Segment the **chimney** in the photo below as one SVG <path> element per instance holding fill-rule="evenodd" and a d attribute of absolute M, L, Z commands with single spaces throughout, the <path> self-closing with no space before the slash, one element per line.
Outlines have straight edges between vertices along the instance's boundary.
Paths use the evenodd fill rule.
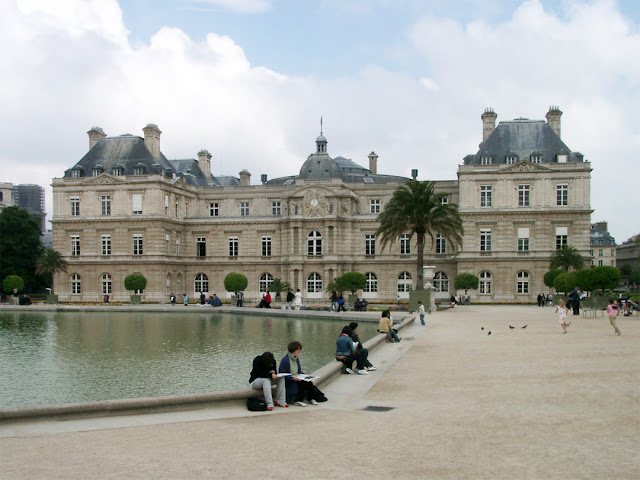
<path fill-rule="evenodd" d="M 497 114 L 493 110 L 492 108 L 486 108 L 484 112 L 481 117 L 483 124 L 483 140 L 479 147 L 484 143 L 495 129 L 496 125 Z"/>
<path fill-rule="evenodd" d="M 418 171 L 417 169 L 413 169 L 412 168 L 411 173 L 413 180 L 416 180 L 418 176 Z"/>
<path fill-rule="evenodd" d="M 599 221 L 601 222 L 596 222 L 596 225 L 601 229 L 606 232 L 608 232 L 608 222 L 604 221 Z"/>
<path fill-rule="evenodd" d="M 157 125 L 153 124 L 149 124 L 143 128 L 144 136 L 144 140 L 145 144 L 151 153 L 155 160 L 159 160 L 160 156 L 160 138 L 161 132 Z"/>
<path fill-rule="evenodd" d="M 101 127 L 93 126 L 87 133 L 89 137 L 89 149 L 92 149 L 98 141 L 106 137 L 107 136 Z"/>
<path fill-rule="evenodd" d="M 263 185 L 267 183 L 268 179 L 268 178 L 267 174 L 262 174 L 261 177 L 261 181 Z"/>
<path fill-rule="evenodd" d="M 240 178 L 240 186 L 250 186 L 250 179 L 251 175 L 246 169 L 242 170 L 239 174 Z"/>
<path fill-rule="evenodd" d="M 211 179 L 211 166 L 210 161 L 212 157 L 210 153 L 206 149 L 202 149 L 198 154 L 199 167 L 204 174 L 207 179 Z"/>
<path fill-rule="evenodd" d="M 563 112 L 560 110 L 558 106 L 550 106 L 549 110 L 546 115 L 547 122 L 550 128 L 556 133 L 559 138 L 561 138 L 561 117 Z"/>
<path fill-rule="evenodd" d="M 369 171 L 373 174 L 377 174 L 377 163 L 378 155 L 373 151 L 368 155 L 369 161 Z"/>

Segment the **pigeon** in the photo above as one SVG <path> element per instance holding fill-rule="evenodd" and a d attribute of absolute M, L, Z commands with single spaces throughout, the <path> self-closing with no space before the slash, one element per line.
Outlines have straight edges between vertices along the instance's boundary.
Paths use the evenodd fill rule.
<path fill-rule="evenodd" d="M 481 327 L 481 330 L 484 330 L 484 327 Z"/>
<path fill-rule="evenodd" d="M 489 330 L 488 335 L 491 335 L 491 331 L 490 332 Z"/>
<path fill-rule="evenodd" d="M 513 329 L 516 328 L 510 325 L 509 326 L 510 329 Z"/>
<path fill-rule="evenodd" d="M 524 326 L 520 327 L 523 329 L 527 328 L 528 325 L 526 325 Z"/>

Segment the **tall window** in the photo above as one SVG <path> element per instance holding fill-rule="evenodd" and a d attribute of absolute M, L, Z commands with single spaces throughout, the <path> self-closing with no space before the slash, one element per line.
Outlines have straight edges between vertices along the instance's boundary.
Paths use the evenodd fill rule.
<path fill-rule="evenodd" d="M 203 273 L 197 273 L 194 278 L 194 292 L 209 292 L 209 284 L 207 275 Z"/>
<path fill-rule="evenodd" d="M 105 234 L 101 235 L 101 253 L 103 256 L 107 256 L 111 255 L 111 235 L 109 234 Z"/>
<path fill-rule="evenodd" d="M 112 172 L 113 176 L 122 176 L 123 174 L 123 169 L 121 168 L 114 168 Z"/>
<path fill-rule="evenodd" d="M 375 234 L 366 234 L 365 237 L 365 255 L 375 255 L 376 246 L 375 243 Z"/>
<path fill-rule="evenodd" d="M 281 202 L 279 201 L 273 201 L 271 205 L 272 215 L 275 216 L 280 216 L 281 214 Z"/>
<path fill-rule="evenodd" d="M 442 272 L 437 272 L 434 277 L 434 287 L 436 292 L 449 292 L 449 279 L 446 273 Z"/>
<path fill-rule="evenodd" d="M 514 164 L 518 162 L 518 157 L 515 155 L 507 155 L 506 158 L 506 163 L 509 164 Z"/>
<path fill-rule="evenodd" d="M 373 214 L 379 214 L 380 212 L 380 208 L 381 204 L 380 199 L 373 199 L 371 200 L 370 201 L 370 213 Z"/>
<path fill-rule="evenodd" d="M 436 234 L 435 243 L 436 241 L 436 254 L 445 254 L 447 251 L 447 243 L 446 238 L 445 238 L 439 234 Z"/>
<path fill-rule="evenodd" d="M 518 190 L 518 207 L 526 207 L 530 206 L 530 185 L 526 184 L 520 184 Z"/>
<path fill-rule="evenodd" d="M 94 168 L 92 171 L 92 176 L 95 177 L 99 176 L 102 173 L 102 169 L 98 168 Z"/>
<path fill-rule="evenodd" d="M 603 260 L 598 260 L 598 266 L 603 266 Z"/>
<path fill-rule="evenodd" d="M 487 165 L 492 164 L 492 157 L 488 156 L 484 156 L 482 157 L 481 158 L 481 165 Z"/>
<path fill-rule="evenodd" d="M 408 272 L 402 272 L 398 275 L 397 288 L 398 293 L 406 293 L 412 290 L 412 275 Z"/>
<path fill-rule="evenodd" d="M 78 235 L 71 235 L 70 240 L 71 238 L 71 256 L 79 256 L 80 254 L 80 236 Z"/>
<path fill-rule="evenodd" d="M 366 283 L 363 292 L 370 293 L 377 293 L 378 291 L 378 280 L 376 274 L 371 272 L 368 272 L 365 274 L 366 278 Z"/>
<path fill-rule="evenodd" d="M 185 199 L 185 217 L 188 217 L 189 215 L 189 201 Z"/>
<path fill-rule="evenodd" d="M 73 274 L 71 277 L 71 293 L 74 294 L 81 294 L 81 278 L 79 274 Z"/>
<path fill-rule="evenodd" d="M 238 237 L 234 236 L 235 237 L 229 237 L 229 256 L 232 257 L 238 257 Z"/>
<path fill-rule="evenodd" d="M 492 205 L 492 186 L 490 185 L 484 185 L 480 186 L 480 194 L 481 192 L 480 205 L 482 207 L 491 207 Z"/>
<path fill-rule="evenodd" d="M 557 206 L 567 206 L 568 204 L 568 184 L 558 184 L 556 187 Z"/>
<path fill-rule="evenodd" d="M 249 216 L 249 202 L 241 202 L 240 205 L 240 212 L 241 216 Z"/>
<path fill-rule="evenodd" d="M 133 170 L 133 175 L 139 176 L 144 175 L 144 168 L 142 167 L 135 167 Z"/>
<path fill-rule="evenodd" d="M 219 216 L 219 204 L 217 203 L 209 203 L 209 214 L 211 217 L 215 217 Z"/>
<path fill-rule="evenodd" d="M 308 256 L 318 256 L 322 255 L 322 236 L 319 231 L 314 231 L 309 234 L 307 240 L 307 244 Z"/>
<path fill-rule="evenodd" d="M 263 236 L 262 239 L 262 256 L 265 257 L 270 257 L 272 254 L 272 237 L 270 236 Z"/>
<path fill-rule="evenodd" d="M 529 241 L 529 227 L 523 228 L 518 228 L 518 244 L 517 248 L 519 252 L 529 251 L 529 246 L 530 248 Z"/>
<path fill-rule="evenodd" d="M 599 249 L 599 256 L 603 256 L 603 249 Z"/>
<path fill-rule="evenodd" d="M 101 196 L 101 215 L 104 216 L 110 216 L 111 214 L 111 199 L 110 195 L 105 195 Z"/>
<path fill-rule="evenodd" d="M 132 211 L 133 215 L 141 215 L 142 213 L 142 194 L 133 194 L 132 197 Z"/>
<path fill-rule="evenodd" d="M 322 292 L 323 287 L 322 285 L 322 281 L 321 277 L 319 273 L 313 272 L 307 278 L 307 293 L 318 293 Z"/>
<path fill-rule="evenodd" d="M 488 272 L 484 271 L 480 272 L 479 279 L 479 290 L 480 294 L 491 294 L 492 288 L 492 275 Z"/>
<path fill-rule="evenodd" d="M 197 237 L 196 240 L 196 255 L 199 257 L 205 257 L 206 255 L 206 237 Z"/>
<path fill-rule="evenodd" d="M 480 252 L 490 252 L 492 248 L 492 242 L 491 229 L 480 229 Z"/>
<path fill-rule="evenodd" d="M 525 271 L 520 271 L 517 275 L 517 293 L 521 294 L 525 294 L 529 293 L 529 273 Z"/>
<path fill-rule="evenodd" d="M 80 178 L 81 176 L 81 171 L 79 170 L 74 170 L 76 169 L 72 170 L 72 178 Z"/>
<path fill-rule="evenodd" d="M 112 292 L 112 279 L 110 275 L 108 274 L 103 274 L 101 279 L 102 289 L 102 294 L 104 295 L 113 293 Z"/>
<path fill-rule="evenodd" d="M 165 215 L 168 216 L 169 202 L 169 197 L 170 196 L 166 195 L 164 197 L 164 207 Z"/>
<path fill-rule="evenodd" d="M 564 246 L 568 245 L 568 227 L 556 227 L 556 249 L 560 249 Z"/>
<path fill-rule="evenodd" d="M 142 255 L 143 253 L 143 238 L 142 234 L 134 234 L 133 237 L 133 255 Z"/>
<path fill-rule="evenodd" d="M 400 252 L 401 254 L 405 254 L 407 255 L 411 253 L 410 248 L 410 235 L 405 233 L 401 235 L 400 240 Z"/>
<path fill-rule="evenodd" d="M 273 282 L 273 276 L 269 273 L 263 273 L 259 278 L 259 292 L 261 293 L 265 293 L 271 289 L 271 286 Z"/>
<path fill-rule="evenodd" d="M 178 236 L 176 239 L 176 256 L 179 256 L 180 254 L 180 239 Z"/>
<path fill-rule="evenodd" d="M 80 197 L 78 196 L 71 196 L 70 199 L 70 204 L 71 216 L 79 216 L 80 210 Z"/>
<path fill-rule="evenodd" d="M 171 235 L 167 234 L 165 236 L 165 249 L 167 257 L 169 254 L 170 256 L 170 236 Z"/>
<path fill-rule="evenodd" d="M 542 158 L 542 154 L 538 153 L 535 153 L 531 155 L 531 162 L 534 163 L 538 164 L 541 163 Z"/>

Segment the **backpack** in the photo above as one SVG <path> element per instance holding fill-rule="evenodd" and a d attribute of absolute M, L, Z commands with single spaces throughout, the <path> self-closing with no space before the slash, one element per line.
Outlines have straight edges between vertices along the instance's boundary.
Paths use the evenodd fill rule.
<path fill-rule="evenodd" d="M 248 398 L 247 401 L 247 407 L 249 411 L 265 411 L 267 410 L 267 406 L 266 402 L 262 399 L 258 398 Z"/>

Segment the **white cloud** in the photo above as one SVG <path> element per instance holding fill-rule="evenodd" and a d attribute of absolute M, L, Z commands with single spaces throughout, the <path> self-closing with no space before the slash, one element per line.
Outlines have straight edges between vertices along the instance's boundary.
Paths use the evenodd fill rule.
<path fill-rule="evenodd" d="M 433 91 L 437 91 L 441 88 L 439 86 L 433 79 L 424 77 L 420 79 L 420 83 L 428 90 Z"/>
<path fill-rule="evenodd" d="M 262 13 L 270 8 L 270 2 L 267 0 L 182 0 L 189 3 L 200 3 L 235 11 L 243 13 Z"/>

